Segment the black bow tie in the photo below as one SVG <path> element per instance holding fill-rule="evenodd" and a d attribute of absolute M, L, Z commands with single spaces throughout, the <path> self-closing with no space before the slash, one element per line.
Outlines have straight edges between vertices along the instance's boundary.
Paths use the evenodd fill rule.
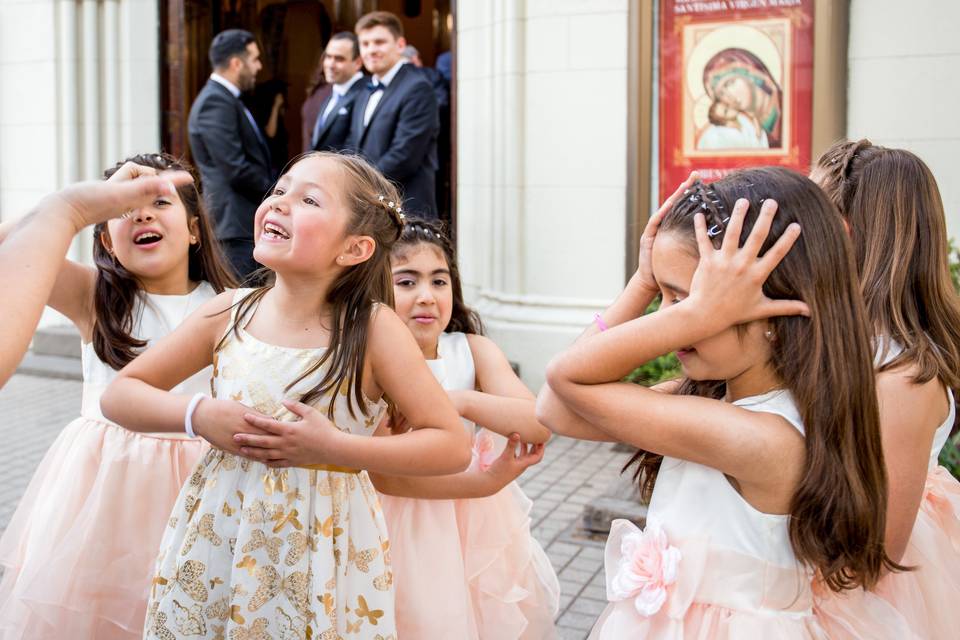
<path fill-rule="evenodd" d="M 385 89 L 385 85 L 383 83 L 379 83 L 369 82 L 366 86 L 373 92 L 379 91 Z"/>

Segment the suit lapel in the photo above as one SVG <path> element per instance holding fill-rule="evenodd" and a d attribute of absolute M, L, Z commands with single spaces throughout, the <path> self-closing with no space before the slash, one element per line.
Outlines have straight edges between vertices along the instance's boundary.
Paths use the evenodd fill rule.
<path fill-rule="evenodd" d="M 264 134 L 257 129 L 254 129 L 255 125 L 255 119 L 252 123 L 250 118 L 247 117 L 247 110 L 244 104 L 239 98 L 235 98 L 240 118 L 243 124 L 241 126 L 246 125 L 247 128 L 251 129 L 251 133 L 257 141 L 257 146 L 262 153 L 262 158 L 267 166 L 271 164 L 270 159 L 271 155 L 269 149 L 266 145 Z"/>
<path fill-rule="evenodd" d="M 344 96 L 327 117 L 321 126 L 317 136 L 317 144 L 321 141 L 326 133 L 329 129 L 333 121 L 340 106 L 342 106 L 347 96 Z M 335 94 L 332 92 L 322 104 L 317 117 L 320 118 L 333 98 Z"/>
<path fill-rule="evenodd" d="M 361 139 L 362 144 L 367 132 L 371 127 L 376 119 L 378 114 L 382 111 L 385 103 L 390 99 L 392 95 L 398 92 L 403 83 L 404 75 L 408 72 L 409 62 L 402 65 L 388 86 L 383 89 L 383 95 L 372 113 L 368 125 L 364 128 L 363 135 Z"/>

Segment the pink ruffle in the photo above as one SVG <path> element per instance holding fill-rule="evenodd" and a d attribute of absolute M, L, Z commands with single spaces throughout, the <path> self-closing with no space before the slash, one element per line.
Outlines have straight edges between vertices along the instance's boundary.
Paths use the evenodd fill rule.
<path fill-rule="evenodd" d="M 805 572 L 777 567 L 758 559 L 734 552 L 709 547 L 708 538 L 668 541 L 680 550 L 679 573 L 675 582 L 669 587 L 666 602 L 654 616 L 640 616 L 631 598 L 612 602 L 598 620 L 590 636 L 591 640 L 647 639 L 682 640 L 692 638 L 719 640 L 739 640 L 745 638 L 774 638 L 785 640 L 826 640 L 828 636 L 813 615 L 809 579 Z M 621 541 L 624 535 L 638 531 L 636 526 L 626 520 L 614 520 L 606 546 L 605 561 L 608 597 L 614 597 L 611 582 L 619 567 Z"/>
<path fill-rule="evenodd" d="M 817 602 L 816 613 L 832 636 L 856 638 L 922 638 L 926 640 L 954 639 L 958 637 L 956 609 L 960 601 L 960 484 L 942 467 L 935 467 L 928 475 L 923 499 L 901 564 L 917 568 L 912 571 L 889 574 L 880 581 L 872 593 L 857 592 L 840 596 L 827 594 Z M 889 633 L 893 624 L 899 625 L 896 633 Z"/>
<path fill-rule="evenodd" d="M 44 457 L 0 542 L 0 562 L 5 570 L 0 589 L 0 637 L 39 640 L 65 638 L 132 639 L 141 637 L 150 582 L 161 538 L 180 488 L 207 445 L 200 441 L 135 434 L 113 424 L 80 418 L 67 425 Z"/>
<path fill-rule="evenodd" d="M 395 576 L 398 638 L 452 638 L 467 640 L 544 640 L 557 637 L 553 620 L 559 607 L 559 583 L 546 555 L 530 533 L 528 515 L 531 503 L 515 484 L 488 498 L 462 500 L 424 500 L 381 496 L 391 542 L 391 559 Z"/>

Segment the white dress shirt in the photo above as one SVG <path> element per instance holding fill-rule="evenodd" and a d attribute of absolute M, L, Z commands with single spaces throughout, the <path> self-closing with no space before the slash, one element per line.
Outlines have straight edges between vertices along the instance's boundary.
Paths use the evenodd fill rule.
<path fill-rule="evenodd" d="M 382 98 L 384 92 L 398 73 L 400 68 L 407 62 L 405 59 L 400 59 L 382 78 L 375 76 L 373 81 L 375 85 L 383 85 L 384 89 L 376 91 L 371 95 L 367 103 L 363 121 L 364 127 L 368 126 L 373 114 Z"/>
<path fill-rule="evenodd" d="M 347 81 L 343 83 L 333 85 L 331 96 L 324 109 L 318 116 L 314 126 L 311 141 L 314 147 L 317 143 L 320 131 L 323 125 L 334 109 L 355 83 L 363 77 L 363 73 L 359 71 Z"/>

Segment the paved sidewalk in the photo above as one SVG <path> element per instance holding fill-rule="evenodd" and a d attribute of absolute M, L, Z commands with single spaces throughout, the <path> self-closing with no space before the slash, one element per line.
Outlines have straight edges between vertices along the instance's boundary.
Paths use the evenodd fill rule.
<path fill-rule="evenodd" d="M 562 639 L 584 639 L 605 604 L 602 563 L 603 543 L 580 536 L 576 527 L 583 505 L 604 492 L 613 482 L 629 455 L 613 452 L 611 444 L 586 442 L 557 438 L 548 445 L 544 461 L 527 472 L 519 482 L 534 504 L 531 515 L 534 534 L 546 550 L 560 578 L 562 593 L 558 625 Z M 4 529 L 42 456 L 64 426 L 79 414 L 82 385 L 75 381 L 51 379 L 18 374 L 0 391 L 0 442 L 6 444 L 0 456 L 0 530 Z"/>

